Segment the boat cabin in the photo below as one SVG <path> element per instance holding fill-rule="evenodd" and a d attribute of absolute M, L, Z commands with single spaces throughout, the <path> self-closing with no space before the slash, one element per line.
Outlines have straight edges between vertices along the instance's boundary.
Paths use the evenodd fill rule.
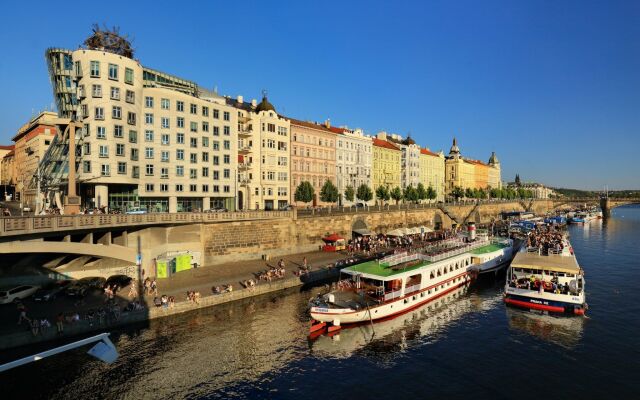
<path fill-rule="evenodd" d="M 541 293 L 549 293 L 565 295 L 579 295 L 583 293 L 584 289 L 584 278 L 582 269 L 578 265 L 574 256 L 558 255 L 549 255 L 545 256 L 529 252 L 519 252 L 512 262 L 507 274 L 507 280 L 510 287 L 518 289 L 537 291 Z"/>

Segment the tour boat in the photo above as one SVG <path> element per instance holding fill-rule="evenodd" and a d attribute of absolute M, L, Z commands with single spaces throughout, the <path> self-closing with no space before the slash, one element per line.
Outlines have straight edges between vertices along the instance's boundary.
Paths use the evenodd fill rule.
<path fill-rule="evenodd" d="M 531 248 L 516 254 L 507 272 L 507 278 L 505 286 L 504 300 L 507 305 L 528 309 L 547 311 L 551 313 L 560 313 L 572 315 L 584 315 L 587 308 L 585 297 L 585 285 L 584 272 L 578 264 L 572 249 L 567 240 L 562 251 L 556 252 L 550 250 L 548 255 L 544 255 L 538 250 Z"/>
<path fill-rule="evenodd" d="M 480 258 L 472 252 L 488 246 L 495 246 L 495 242 L 481 239 L 469 242 L 460 237 L 439 242 L 414 253 L 403 252 L 380 259 L 361 263 L 341 270 L 341 278 L 331 292 L 311 300 L 310 305 L 310 313 L 313 320 L 310 333 L 322 332 L 326 329 L 331 334 L 339 330 L 341 325 L 376 321 L 398 315 L 443 296 L 473 280 L 484 263 L 492 263 L 491 257 L 500 258 L 503 253 L 498 251 L 480 252 L 486 261 L 473 264 Z"/>
<path fill-rule="evenodd" d="M 483 274 L 492 272 L 496 272 L 505 267 L 506 267 L 513 258 L 514 250 L 514 240 L 506 238 L 493 238 L 487 245 L 479 247 L 471 251 L 472 263 L 479 274 Z"/>

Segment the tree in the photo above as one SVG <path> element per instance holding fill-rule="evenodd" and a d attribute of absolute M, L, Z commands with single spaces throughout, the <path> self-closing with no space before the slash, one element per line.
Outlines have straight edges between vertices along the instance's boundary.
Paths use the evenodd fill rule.
<path fill-rule="evenodd" d="M 427 188 L 426 193 L 427 191 L 427 199 L 432 200 L 436 199 L 437 197 L 437 193 L 433 188 L 431 185 Z"/>
<path fill-rule="evenodd" d="M 353 187 L 349 185 L 349 186 L 346 187 L 344 193 L 345 199 L 351 202 L 353 202 L 355 197 L 355 191 Z"/>
<path fill-rule="evenodd" d="M 419 183 L 417 186 L 416 190 L 418 199 L 420 201 L 424 200 L 428 198 L 428 194 L 427 191 L 422 183 Z"/>
<path fill-rule="evenodd" d="M 487 193 L 484 189 L 480 188 L 479 190 L 478 188 L 477 197 L 479 199 L 486 199 L 487 197 Z"/>
<path fill-rule="evenodd" d="M 469 188 L 465 188 L 467 189 L 464 192 L 464 197 L 469 198 L 473 198 L 474 196 L 474 194 L 473 189 Z"/>
<path fill-rule="evenodd" d="M 320 198 L 323 202 L 332 203 L 338 202 L 339 194 L 337 187 L 329 180 L 327 180 L 321 189 L 320 194 Z"/>
<path fill-rule="evenodd" d="M 308 203 L 312 201 L 314 196 L 314 189 L 310 182 L 306 181 L 302 181 L 296 189 L 294 196 L 295 201 L 303 202 L 304 203 Z"/>
<path fill-rule="evenodd" d="M 387 201 L 390 199 L 390 195 L 389 191 L 387 187 L 383 185 L 382 185 L 376 188 L 376 198 L 382 202 Z"/>
<path fill-rule="evenodd" d="M 396 206 L 399 202 L 399 201 L 403 199 L 403 195 L 402 190 L 398 187 L 396 187 L 390 191 L 390 197 L 396 201 Z"/>
<path fill-rule="evenodd" d="M 410 185 L 405 188 L 403 192 L 403 196 L 407 201 L 416 202 L 419 200 L 417 190 L 411 185 Z"/>
<path fill-rule="evenodd" d="M 461 187 L 457 186 L 453 188 L 450 194 L 453 197 L 457 200 L 464 196 L 464 189 Z"/>
<path fill-rule="evenodd" d="M 517 190 L 517 197 L 521 199 L 524 199 L 526 195 L 525 191 L 526 190 L 520 187 Z"/>
<path fill-rule="evenodd" d="M 502 196 L 502 190 L 499 188 L 492 188 L 490 191 L 490 196 L 495 199 L 497 198 L 501 198 Z"/>
<path fill-rule="evenodd" d="M 368 185 L 364 184 L 361 184 L 358 188 L 356 194 L 357 199 L 358 199 L 366 203 L 367 203 L 372 200 L 373 196 L 372 190 L 370 189 Z"/>

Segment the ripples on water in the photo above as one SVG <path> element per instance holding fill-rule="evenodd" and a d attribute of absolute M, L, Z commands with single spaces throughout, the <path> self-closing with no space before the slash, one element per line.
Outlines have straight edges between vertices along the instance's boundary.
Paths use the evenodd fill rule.
<path fill-rule="evenodd" d="M 324 337 L 310 343 L 307 338 L 308 322 L 305 302 L 317 291 L 274 295 L 154 322 L 142 329 L 126 329 L 113 335 L 121 357 L 114 365 L 103 365 L 78 350 L 0 375 L 0 387 L 13 398 L 129 398 L 133 399 L 206 398 L 459 398 L 490 399 L 525 398 L 636 398 L 638 390 L 640 314 L 636 293 L 640 286 L 640 206 L 616 208 L 612 219 L 570 228 L 571 240 L 580 263 L 587 273 L 588 318 L 566 318 L 541 315 L 503 307 L 501 294 L 502 282 L 490 281 L 459 290 L 440 301 L 389 321 L 344 330 L 336 339 Z"/>

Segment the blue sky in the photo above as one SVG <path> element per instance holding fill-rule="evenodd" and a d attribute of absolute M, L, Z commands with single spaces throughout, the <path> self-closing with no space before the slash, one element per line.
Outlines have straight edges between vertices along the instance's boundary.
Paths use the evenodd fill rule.
<path fill-rule="evenodd" d="M 640 1 L 426 1 L 362 2 L 352 1 L 232 2 L 108 2 L 95 9 L 48 1 L 41 4 L 7 2 L 0 17 L 0 88 L 0 144 L 8 144 L 19 126 L 36 111 L 49 107 L 53 101 L 43 53 L 48 46 L 75 48 L 88 36 L 92 23 L 116 25 L 132 37 L 141 64 L 189 79 L 205 87 L 217 87 L 220 93 L 257 99 L 264 88 L 279 112 L 301 119 L 322 121 L 330 117 L 332 124 L 359 127 L 372 134 L 380 130 L 412 135 L 417 142 L 434 150 L 448 150 L 455 134 L 463 155 L 486 161 L 495 150 L 503 166 L 503 179 L 511 181 L 517 172 L 525 180 L 536 180 L 550 185 L 580 188 L 640 188 L 640 36 Z"/>

